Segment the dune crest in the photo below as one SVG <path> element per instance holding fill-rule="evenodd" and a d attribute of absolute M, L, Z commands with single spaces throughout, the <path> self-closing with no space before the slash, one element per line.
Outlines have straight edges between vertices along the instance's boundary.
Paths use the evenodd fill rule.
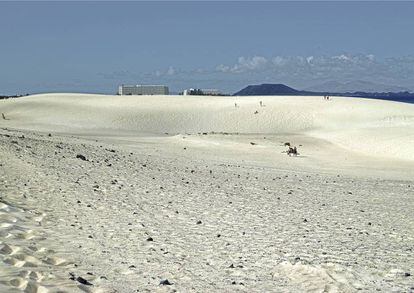
<path fill-rule="evenodd" d="M 354 151 L 368 155 L 414 161 L 414 105 L 387 101 L 340 97 L 327 101 L 320 97 L 297 96 L 257 97 L 208 97 L 186 96 L 119 96 L 80 94 L 43 94 L 0 102 L 0 109 L 10 120 L 2 121 L 3 126 L 25 129 L 56 132 L 77 133 L 99 133 L 116 134 L 123 131 L 138 134 L 150 134 L 154 135 L 209 132 L 248 134 L 303 134 L 317 137 Z"/>

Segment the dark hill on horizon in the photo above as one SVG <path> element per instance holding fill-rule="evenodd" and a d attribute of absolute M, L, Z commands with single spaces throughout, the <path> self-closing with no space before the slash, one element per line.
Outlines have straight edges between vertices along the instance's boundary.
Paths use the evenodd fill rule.
<path fill-rule="evenodd" d="M 250 85 L 248 86 L 233 95 L 243 96 L 258 95 L 275 95 L 275 93 L 279 93 L 276 95 L 297 95 L 301 92 L 297 90 L 283 84 L 263 84 L 259 85 Z"/>
<path fill-rule="evenodd" d="M 305 91 L 297 90 L 286 85 L 282 84 L 261 84 L 259 85 L 250 85 L 232 95 L 235 96 L 286 96 L 293 95 L 312 96 L 342 96 L 351 97 L 368 98 L 379 99 L 403 102 L 410 103 L 414 103 L 414 93 L 406 92 L 408 91 L 402 92 L 321 92 Z"/>

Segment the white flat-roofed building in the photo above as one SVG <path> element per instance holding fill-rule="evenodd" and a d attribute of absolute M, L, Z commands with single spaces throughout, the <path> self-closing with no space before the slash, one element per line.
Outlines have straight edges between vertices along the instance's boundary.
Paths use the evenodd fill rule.
<path fill-rule="evenodd" d="M 201 90 L 204 96 L 205 95 L 209 95 L 213 96 L 222 95 L 222 93 L 217 89 L 201 89 Z"/>
<path fill-rule="evenodd" d="M 118 90 L 118 94 L 121 95 L 167 95 L 169 94 L 169 90 L 167 86 L 161 85 L 121 85 Z"/>

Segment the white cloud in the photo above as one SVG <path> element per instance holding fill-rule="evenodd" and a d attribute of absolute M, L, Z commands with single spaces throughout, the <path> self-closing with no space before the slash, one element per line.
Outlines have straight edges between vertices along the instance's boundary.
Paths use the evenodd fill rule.
<path fill-rule="evenodd" d="M 272 59 L 272 63 L 275 65 L 283 65 L 285 61 L 285 59 L 284 58 L 280 56 L 277 56 Z"/>
<path fill-rule="evenodd" d="M 344 54 L 342 54 L 338 56 L 333 56 L 332 59 L 335 59 L 343 61 L 350 61 L 352 58 Z"/>
<path fill-rule="evenodd" d="M 225 72 L 236 73 L 242 73 L 250 71 L 260 70 L 266 68 L 266 67 L 269 63 L 269 62 L 265 57 L 259 56 L 255 56 L 250 58 L 248 57 L 239 57 L 237 63 L 231 66 L 229 66 L 221 64 L 216 67 L 216 71 L 227 73 Z"/>
<path fill-rule="evenodd" d="M 230 67 L 228 66 L 226 66 L 222 64 L 221 64 L 217 66 L 216 65 L 216 70 L 220 72 L 224 72 L 222 73 L 228 72 L 230 71 Z"/>
<path fill-rule="evenodd" d="M 228 65 L 222 64 L 216 67 L 217 71 L 225 73 L 237 73 L 256 72 L 256 73 L 272 71 L 280 71 L 300 73 L 304 75 L 309 74 L 320 74 L 324 72 L 342 71 L 345 73 L 352 73 L 355 71 L 374 70 L 384 64 L 377 62 L 374 55 L 370 54 L 366 55 L 358 54 L 354 55 L 350 54 L 340 54 L 342 55 L 328 56 L 276 56 L 268 60 L 267 58 L 261 56 L 247 57 L 239 57 L 236 64 Z"/>
<path fill-rule="evenodd" d="M 156 70 L 153 74 L 154 76 L 159 77 L 168 76 L 172 76 L 176 74 L 177 74 L 177 70 L 173 67 L 171 65 L 168 69 L 164 70 Z"/>
<path fill-rule="evenodd" d="M 375 57 L 373 54 L 369 54 L 365 56 L 369 59 L 369 60 L 374 61 Z"/>
<path fill-rule="evenodd" d="M 268 61 L 265 57 L 259 56 L 255 56 L 251 58 L 239 57 L 238 60 L 238 64 L 235 65 L 234 70 L 240 71 L 249 70 L 255 70 L 264 68 L 268 62 Z"/>

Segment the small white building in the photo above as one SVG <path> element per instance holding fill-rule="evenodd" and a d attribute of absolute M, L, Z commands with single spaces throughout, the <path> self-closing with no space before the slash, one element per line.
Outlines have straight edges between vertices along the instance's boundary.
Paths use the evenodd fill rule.
<path fill-rule="evenodd" d="M 203 95 L 202 91 L 199 89 L 189 88 L 191 89 L 187 89 L 183 91 L 183 95 Z"/>
<path fill-rule="evenodd" d="M 167 86 L 161 85 L 121 85 L 118 90 L 118 94 L 121 95 L 167 95 L 169 94 L 169 90 Z"/>

